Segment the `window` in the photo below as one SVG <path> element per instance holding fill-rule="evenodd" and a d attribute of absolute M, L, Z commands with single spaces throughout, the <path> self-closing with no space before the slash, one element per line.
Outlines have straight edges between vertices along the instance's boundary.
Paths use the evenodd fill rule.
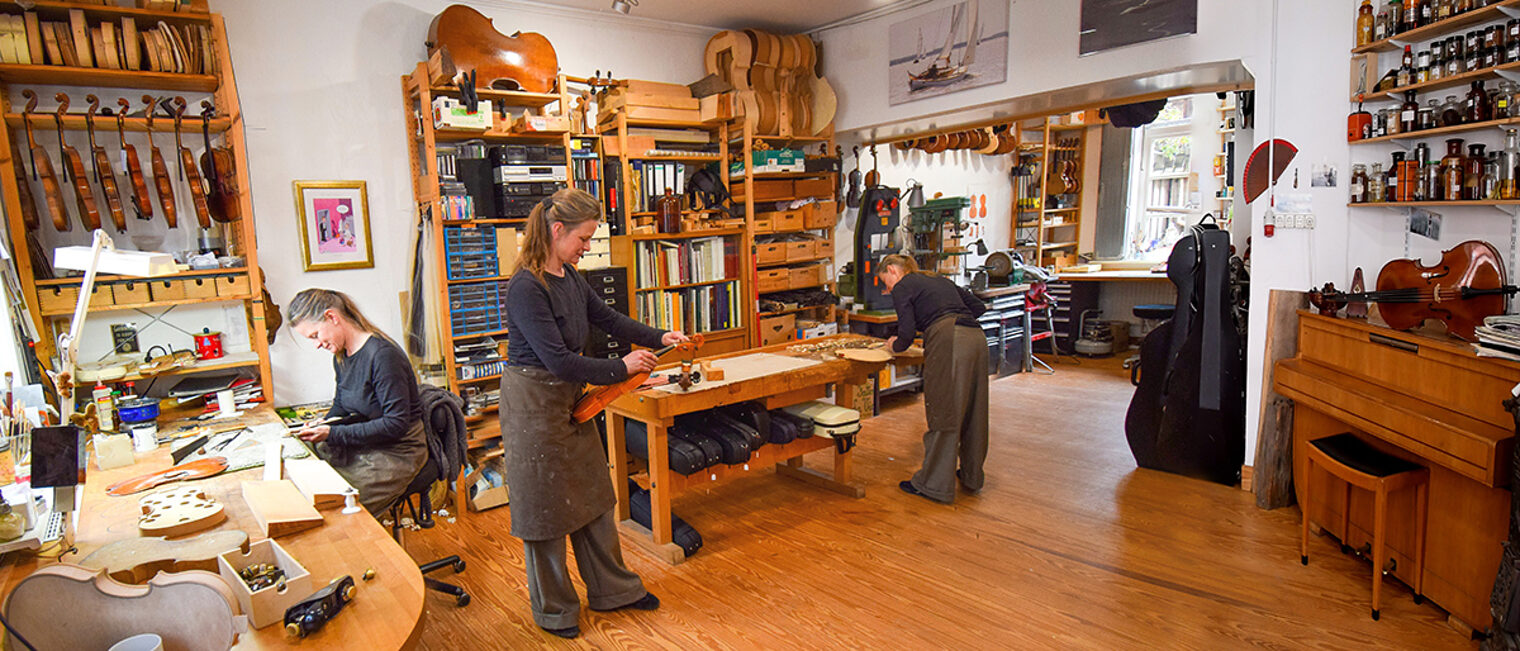
<path fill-rule="evenodd" d="M 1185 97 L 1169 101 L 1155 121 L 1133 132 L 1132 190 L 1129 205 L 1125 259 L 1158 260 L 1166 258 L 1174 243 L 1186 232 L 1188 224 L 1196 222 L 1199 209 L 1193 161 L 1193 99 Z"/>

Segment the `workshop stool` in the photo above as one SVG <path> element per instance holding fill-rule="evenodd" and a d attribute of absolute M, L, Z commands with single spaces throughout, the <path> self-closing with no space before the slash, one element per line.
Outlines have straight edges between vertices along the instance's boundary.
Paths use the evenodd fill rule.
<path fill-rule="evenodd" d="M 1144 339 L 1158 326 L 1160 322 L 1172 318 L 1175 312 L 1175 306 L 1171 304 L 1143 304 L 1132 307 L 1132 314 L 1141 321 L 1141 342 L 1142 349 Z M 1138 375 L 1140 363 L 1140 355 L 1137 353 L 1127 358 L 1123 362 L 1122 367 L 1131 371 L 1131 381 L 1133 385 L 1138 386 Z"/>
<path fill-rule="evenodd" d="M 1306 471 L 1303 482 L 1304 490 L 1299 496 L 1302 513 L 1301 564 L 1308 565 L 1308 549 L 1311 488 L 1314 466 L 1322 467 L 1332 475 L 1346 482 L 1346 501 L 1342 513 L 1342 544 L 1349 538 L 1351 489 L 1355 487 L 1373 492 L 1375 501 L 1372 550 L 1373 572 L 1371 617 L 1376 621 L 1380 616 L 1380 596 L 1386 556 L 1387 503 L 1389 494 L 1412 486 L 1416 492 L 1416 533 L 1412 587 L 1416 604 L 1423 600 L 1423 568 L 1426 532 L 1427 493 L 1429 472 L 1427 468 L 1381 451 L 1349 432 L 1311 441 L 1307 447 Z"/>
<path fill-rule="evenodd" d="M 1049 340 L 1052 355 L 1058 359 L 1060 354 L 1057 344 L 1053 313 L 1056 307 L 1056 297 L 1048 293 L 1046 283 L 1037 282 L 1025 293 L 1025 310 L 1029 317 L 1030 329 L 1025 334 L 1027 341 L 1025 345 L 1025 368 L 1034 371 L 1036 364 L 1044 368 L 1045 374 L 1054 374 L 1053 367 L 1033 355 L 1034 343 L 1041 340 Z M 1037 331 L 1033 328 L 1041 311 L 1044 315 L 1045 329 Z"/>

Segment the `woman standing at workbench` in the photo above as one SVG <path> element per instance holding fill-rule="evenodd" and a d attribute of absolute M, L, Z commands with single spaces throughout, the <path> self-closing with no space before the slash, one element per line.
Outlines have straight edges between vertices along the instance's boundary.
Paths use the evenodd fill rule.
<path fill-rule="evenodd" d="M 898 320 L 898 334 L 889 339 L 888 346 L 898 353 L 906 351 L 920 330 L 924 337 L 923 393 L 928 430 L 924 435 L 924 459 L 922 468 L 910 479 L 899 483 L 903 491 L 945 504 L 954 502 L 957 478 L 964 490 L 975 495 L 984 485 L 983 465 L 988 451 L 988 343 L 976 320 L 987 308 L 970 292 L 947 279 L 920 272 L 913 258 L 901 255 L 887 255 L 879 263 L 877 274 L 892 297 Z"/>
<path fill-rule="evenodd" d="M 533 618 L 542 629 L 567 639 L 578 636 L 579 599 L 568 575 L 564 539 L 569 536 L 592 610 L 656 609 L 660 602 L 624 564 L 613 512 L 616 504 L 602 441 L 593 423 L 575 423 L 570 415 L 586 384 L 614 384 L 633 374 L 653 370 L 657 358 L 649 350 L 637 350 L 619 359 L 593 359 L 580 355 L 592 323 L 616 338 L 653 349 L 687 340 L 684 334 L 653 329 L 612 310 L 596 295 L 574 266 L 588 249 L 600 218 L 600 207 L 590 193 L 564 188 L 531 210 L 517 268 L 507 287 L 508 365 L 501 379 L 500 420 L 512 513 L 511 534 L 524 540 L 526 568 Z"/>
<path fill-rule="evenodd" d="M 305 427 L 295 435 L 313 445 L 318 456 L 329 462 L 359 493 L 360 502 L 372 514 L 379 515 L 401 496 L 428 458 L 418 387 L 406 353 L 367 319 L 345 293 L 312 287 L 297 294 L 288 305 L 290 327 L 301 337 L 314 341 L 319 348 L 332 352 L 337 385 L 328 418 L 341 418 L 343 422 Z"/>

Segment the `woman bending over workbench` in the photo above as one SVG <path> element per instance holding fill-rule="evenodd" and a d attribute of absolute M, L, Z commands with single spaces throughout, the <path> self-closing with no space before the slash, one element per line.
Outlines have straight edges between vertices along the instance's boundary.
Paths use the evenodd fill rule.
<path fill-rule="evenodd" d="M 524 540 L 527 578 L 534 621 L 544 630 L 567 639 L 578 636 L 579 599 L 568 575 L 564 540 L 569 536 L 592 610 L 656 609 L 660 602 L 623 563 L 614 515 L 615 497 L 603 443 L 593 422 L 576 423 L 570 415 L 586 384 L 608 385 L 656 367 L 656 357 L 649 350 L 637 350 L 619 359 L 594 359 L 580 355 L 592 323 L 616 338 L 653 349 L 688 340 L 682 333 L 656 330 L 610 309 L 573 267 L 588 249 L 600 218 L 600 207 L 590 194 L 576 189 L 562 189 L 536 206 L 529 215 L 522 252 L 507 291 L 508 365 L 502 377 L 499 414 L 512 512 L 511 534 Z"/>
<path fill-rule="evenodd" d="M 289 323 L 298 336 L 314 341 L 318 348 L 332 352 L 337 387 L 326 419 L 341 419 L 341 423 L 311 425 L 295 434 L 313 445 L 317 455 L 325 460 L 359 492 L 359 500 L 371 514 L 379 515 L 401 496 L 428 458 L 417 383 L 406 353 L 363 316 L 349 296 L 334 290 L 311 288 L 298 293 L 288 305 Z"/>
<path fill-rule="evenodd" d="M 879 264 L 877 275 L 892 297 L 898 320 L 898 333 L 887 341 L 894 352 L 903 352 L 911 345 L 918 330 L 924 333 L 923 393 L 928 430 L 924 435 L 924 459 L 922 468 L 910 479 L 899 482 L 902 490 L 937 502 L 952 503 L 955 498 L 957 477 L 963 490 L 976 495 L 984 485 L 983 465 L 988 451 L 988 375 L 989 363 L 987 341 L 976 320 L 986 309 L 982 301 L 948 279 L 921 273 L 912 257 L 888 254 Z"/>

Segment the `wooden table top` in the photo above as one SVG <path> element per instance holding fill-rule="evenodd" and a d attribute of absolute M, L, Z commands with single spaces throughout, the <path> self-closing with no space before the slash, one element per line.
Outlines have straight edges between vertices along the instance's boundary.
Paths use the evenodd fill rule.
<path fill-rule="evenodd" d="M 318 632 L 300 640 L 287 640 L 281 625 L 271 625 L 239 635 L 237 649 L 338 648 L 389 649 L 413 647 L 421 631 L 425 589 L 417 563 L 390 537 L 388 530 L 366 512 L 344 515 L 336 509 L 322 511 L 325 525 L 275 539 L 312 574 L 314 585 L 325 586 L 330 580 L 350 574 L 359 589 L 354 601 Z M 106 487 L 118 481 L 161 470 L 171 465 L 169 445 L 164 445 L 129 466 L 103 471 L 95 468 L 92 454 L 74 540 L 79 553 L 66 555 L 63 560 L 77 562 L 106 543 L 137 535 L 138 499 L 147 493 L 117 497 L 105 495 Z M 241 481 L 262 479 L 262 466 L 185 483 L 200 488 L 224 505 L 228 520 L 206 531 L 243 530 L 252 542 L 265 538 L 241 495 Z M 0 581 L 6 593 L 40 566 L 53 562 L 30 555 L 10 554 L 0 566 Z M 264 405 L 242 416 L 248 425 L 279 420 L 271 408 Z M 366 569 L 375 569 L 376 577 L 368 582 L 361 580 Z"/>
<path fill-rule="evenodd" d="M 1165 273 L 1158 273 L 1145 270 L 1113 270 L 1111 271 L 1103 271 L 1083 273 L 1072 273 L 1064 272 L 1059 274 L 1057 279 L 1063 281 L 1142 281 L 1169 280 Z"/>

